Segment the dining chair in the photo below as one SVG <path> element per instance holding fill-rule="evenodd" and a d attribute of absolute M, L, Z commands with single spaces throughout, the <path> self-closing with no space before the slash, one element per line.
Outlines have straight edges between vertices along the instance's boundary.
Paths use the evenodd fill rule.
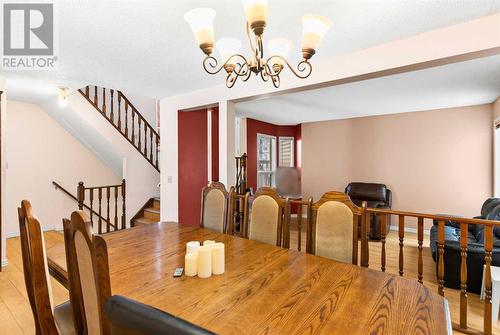
<path fill-rule="evenodd" d="M 307 251 L 316 255 L 347 263 L 358 264 L 358 236 L 357 232 L 358 222 L 358 218 L 361 212 L 359 207 L 357 207 L 345 193 L 332 191 L 324 194 L 312 207 L 312 225 L 308 230 Z"/>
<path fill-rule="evenodd" d="M 63 220 L 66 255 L 70 295 L 76 327 L 78 334 L 99 335 L 109 335 L 108 326 L 104 319 L 103 309 L 104 304 L 111 295 L 109 273 L 109 267 L 106 243 L 102 237 L 94 235 L 91 222 L 85 212 L 79 210 L 72 213 L 71 220 Z"/>
<path fill-rule="evenodd" d="M 25 284 L 35 323 L 35 331 L 37 335 L 70 334 L 75 334 L 75 330 L 69 301 L 63 303 L 54 307 L 53 298 L 44 238 L 39 220 L 33 214 L 32 207 L 29 201 L 23 200 L 18 210 L 18 215 L 20 231 L 21 250 L 23 265 Z"/>
<path fill-rule="evenodd" d="M 278 246 L 282 246 L 283 236 L 283 232 L 288 229 L 288 225 L 290 213 L 289 208 L 290 208 L 288 199 L 284 199 L 279 196 L 275 188 L 268 187 L 261 187 L 256 192 L 251 206 L 250 215 L 250 222 L 244 226 L 248 226 L 248 238 L 257 241 Z M 282 247 L 290 247 L 285 242 Z"/>
<path fill-rule="evenodd" d="M 201 211 L 200 226 L 206 228 L 220 232 L 226 232 L 227 228 L 229 194 L 223 184 L 219 182 L 210 182 L 207 186 L 202 189 L 201 196 Z"/>
<path fill-rule="evenodd" d="M 104 307 L 104 312 L 108 321 L 111 335 L 213 335 L 214 333 L 170 314 L 152 307 L 122 296 L 116 295 L 108 299 Z"/>
<path fill-rule="evenodd" d="M 235 187 L 231 187 L 229 193 L 228 208 L 227 225 L 226 234 L 243 236 L 246 237 L 246 226 L 248 215 L 248 205 L 250 194 L 251 193 L 247 192 L 243 195 L 237 193 Z"/>

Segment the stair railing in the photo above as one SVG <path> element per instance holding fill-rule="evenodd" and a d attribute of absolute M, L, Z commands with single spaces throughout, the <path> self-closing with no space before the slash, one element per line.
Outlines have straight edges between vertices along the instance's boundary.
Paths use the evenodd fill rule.
<path fill-rule="evenodd" d="M 424 284 L 423 268 L 424 270 L 423 257 L 424 225 L 424 220 L 432 220 L 437 221 L 437 268 L 438 286 L 437 293 L 444 297 L 446 292 L 444 287 L 445 267 L 444 261 L 445 247 L 445 222 L 450 220 L 460 225 L 460 295 L 459 323 L 452 322 L 453 329 L 460 332 L 492 335 L 492 291 L 491 268 L 494 235 L 493 231 L 495 227 L 500 227 L 500 221 L 476 219 L 400 211 L 376 208 L 368 208 L 365 201 L 360 209 L 361 221 L 361 266 L 368 267 L 370 258 L 368 236 L 372 213 L 380 216 L 381 224 L 381 243 L 380 268 L 381 272 L 386 272 L 386 227 L 390 215 L 397 216 L 397 231 L 399 243 L 398 262 L 398 271 L 400 276 L 405 276 L 404 265 L 405 231 L 408 224 L 408 218 L 416 219 L 417 231 L 417 245 L 418 243 L 416 278 L 420 284 Z M 468 318 L 467 261 L 468 241 L 468 225 L 484 225 L 484 287 L 485 295 L 482 331 L 469 325 Z M 476 273 L 473 275 L 482 275 Z"/>
<path fill-rule="evenodd" d="M 84 88 L 79 90 L 83 97 L 125 137 L 154 168 L 159 172 L 159 157 L 160 137 L 157 132 L 121 91 L 117 90 L 88 85 Z"/>
<path fill-rule="evenodd" d="M 97 222 L 97 229 L 99 234 L 118 230 L 126 228 L 126 183 L 124 178 L 121 184 L 101 186 L 86 187 L 83 182 L 78 182 L 77 193 L 78 208 L 82 211 L 84 207 L 88 207 L 90 211 L 90 219 L 94 226 Z M 94 206 L 97 206 L 97 215 L 95 215 Z M 86 199 L 88 199 L 88 205 L 85 204 Z"/>

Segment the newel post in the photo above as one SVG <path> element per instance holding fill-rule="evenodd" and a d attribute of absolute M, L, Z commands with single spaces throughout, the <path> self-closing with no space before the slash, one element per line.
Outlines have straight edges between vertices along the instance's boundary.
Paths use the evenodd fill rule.
<path fill-rule="evenodd" d="M 122 212 L 121 223 L 122 229 L 125 229 L 126 227 L 126 182 L 124 178 L 122 181 Z"/>
<path fill-rule="evenodd" d="M 78 206 L 79 210 L 83 210 L 84 203 L 85 197 L 85 189 L 84 184 L 81 180 L 78 184 L 77 191 L 77 196 Z"/>
<path fill-rule="evenodd" d="M 363 200 L 361 208 L 361 230 L 360 234 L 361 242 L 361 266 L 363 267 L 367 267 L 369 266 L 368 259 L 368 251 L 367 230 L 367 202 Z"/>

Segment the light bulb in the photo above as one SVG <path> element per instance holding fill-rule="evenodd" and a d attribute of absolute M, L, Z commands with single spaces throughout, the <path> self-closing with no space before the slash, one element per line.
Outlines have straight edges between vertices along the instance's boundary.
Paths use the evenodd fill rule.
<path fill-rule="evenodd" d="M 268 9 L 268 0 L 243 0 L 243 3 L 247 22 L 251 25 L 257 22 L 266 22 L 267 15 Z"/>
<path fill-rule="evenodd" d="M 268 48 L 270 53 L 269 55 L 270 57 L 275 56 L 280 56 L 286 59 L 293 45 L 289 40 L 282 38 L 275 38 L 270 40 L 268 44 Z M 276 58 L 272 58 L 272 65 L 276 64 L 281 65 L 285 65 L 285 61 L 281 58 L 275 57 Z"/>
<path fill-rule="evenodd" d="M 214 9 L 208 8 L 197 8 L 191 10 L 184 15 L 184 20 L 190 24 L 190 25 L 196 40 L 201 49 L 203 44 L 204 46 L 209 45 L 213 47 L 214 39 L 214 20 L 216 13 Z"/>
<path fill-rule="evenodd" d="M 59 87 L 58 96 L 58 101 L 60 106 L 63 107 L 67 105 L 68 92 L 68 88 L 66 87 Z"/>
<path fill-rule="evenodd" d="M 235 54 L 239 53 L 241 47 L 241 43 L 238 39 L 234 38 L 222 38 L 217 41 L 216 46 L 217 49 L 221 56 L 222 63 L 224 63 L 229 59 L 228 65 L 234 65 L 235 61 L 235 59 L 230 59 L 231 56 Z"/>
<path fill-rule="evenodd" d="M 302 41 L 302 49 L 308 49 L 316 51 L 325 33 L 330 29 L 331 23 L 328 19 L 322 16 L 311 15 L 307 15 L 302 17 L 301 21 L 303 26 Z"/>

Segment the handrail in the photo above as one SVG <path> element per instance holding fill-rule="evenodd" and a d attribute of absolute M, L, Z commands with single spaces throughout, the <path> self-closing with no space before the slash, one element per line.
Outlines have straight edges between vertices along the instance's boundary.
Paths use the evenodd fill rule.
<path fill-rule="evenodd" d="M 78 201 L 77 197 L 72 194 L 59 184 L 57 182 L 53 181 L 52 180 L 52 184 L 57 188 L 55 189 L 60 189 L 64 193 L 70 197 L 77 202 L 79 202 Z M 101 220 L 107 221 L 106 220 L 106 219 L 93 210 L 92 209 L 93 214 L 101 218 Z M 91 208 L 85 204 L 83 205 L 86 209 L 91 210 Z M 110 224 L 114 227 L 114 226 L 111 222 Z"/>
<path fill-rule="evenodd" d="M 116 130 L 160 173 L 159 162 L 159 156 L 160 136 L 155 129 L 137 109 L 121 91 L 94 86 L 91 93 L 89 84 L 85 88 L 77 90 Z"/>
<path fill-rule="evenodd" d="M 380 259 L 382 272 L 386 271 L 386 253 L 385 244 L 387 219 L 390 214 L 398 216 L 397 232 L 399 241 L 399 275 L 404 276 L 404 255 L 403 251 L 405 239 L 405 217 L 417 218 L 418 261 L 417 266 L 419 283 L 423 284 L 423 261 L 424 219 L 437 220 L 437 262 L 438 294 L 444 297 L 445 293 L 445 266 L 444 262 L 445 248 L 445 221 L 451 220 L 460 225 L 459 247 L 460 267 L 460 323 L 452 323 L 453 329 L 463 332 L 470 333 L 492 334 L 492 291 L 491 266 L 493 251 L 493 229 L 500 226 L 499 221 L 430 214 L 379 208 L 366 208 L 366 202 L 363 202 L 362 211 L 362 230 L 366 231 L 370 225 L 371 213 L 379 214 L 381 226 L 381 254 Z M 485 293 L 483 323 L 483 332 L 469 326 L 467 319 L 468 302 L 467 277 L 468 268 L 467 264 L 468 246 L 468 225 L 484 225 L 484 287 Z M 362 232 L 362 251 L 365 245 L 365 251 L 362 255 L 362 266 L 368 267 L 369 253 L 368 246 Z"/>

